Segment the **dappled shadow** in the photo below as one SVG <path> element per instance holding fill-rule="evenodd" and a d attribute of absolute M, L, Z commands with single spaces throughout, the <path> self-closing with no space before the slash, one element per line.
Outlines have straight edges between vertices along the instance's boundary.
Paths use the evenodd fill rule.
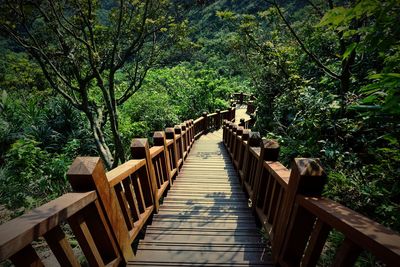
<path fill-rule="evenodd" d="M 150 226 L 150 237 L 144 240 L 147 245 L 139 256 L 139 260 L 152 253 L 158 253 L 160 260 L 164 255 L 169 262 L 199 264 L 247 263 L 247 264 L 263 262 L 264 247 L 253 217 L 247 203 L 247 199 L 239 184 L 239 179 L 228 154 L 221 141 L 222 137 L 220 131 L 206 135 L 196 142 L 182 170 L 168 195 L 164 204 L 161 208 L 156 221 Z M 219 135 L 217 142 L 215 135 Z M 268 259 L 265 263 L 269 263 Z"/>

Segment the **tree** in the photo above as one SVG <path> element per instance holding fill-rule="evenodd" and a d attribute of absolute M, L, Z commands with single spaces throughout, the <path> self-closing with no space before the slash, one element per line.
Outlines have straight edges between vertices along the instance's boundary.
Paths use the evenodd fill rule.
<path fill-rule="evenodd" d="M 119 132 L 118 117 L 118 108 L 140 88 L 149 69 L 157 63 L 162 51 L 162 45 L 174 37 L 171 29 L 179 27 L 176 18 L 176 8 L 167 0 L 148 0 L 144 1 L 132 0 L 47 0 L 43 1 L 13 0 L 5 0 L 0 3 L 0 33 L 13 40 L 35 59 L 52 88 L 71 103 L 77 109 L 86 115 L 99 153 L 108 168 L 114 167 L 125 160 L 125 153 Z M 108 142 L 106 132 L 110 129 L 112 145 Z"/>

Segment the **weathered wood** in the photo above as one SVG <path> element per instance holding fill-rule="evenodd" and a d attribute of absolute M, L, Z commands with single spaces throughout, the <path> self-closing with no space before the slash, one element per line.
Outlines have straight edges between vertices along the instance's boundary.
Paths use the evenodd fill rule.
<path fill-rule="evenodd" d="M 283 245 L 282 254 L 279 263 L 283 265 L 292 266 L 299 266 L 306 246 L 315 221 L 315 216 L 300 206 L 298 205 L 294 205 L 292 213 L 292 218 L 287 228 L 287 234 L 286 239 Z"/>
<path fill-rule="evenodd" d="M 21 216 L 3 224 L 0 227 L 0 261 L 8 258 L 30 244 L 31 242 L 57 226 L 63 221 L 96 200 L 96 193 L 92 190 L 91 192 L 79 193 L 68 193 L 27 213 Z"/>
<path fill-rule="evenodd" d="M 97 157 L 77 157 L 74 161 L 68 171 L 67 176 L 74 191 L 81 191 L 96 190 L 109 222 L 112 228 L 118 244 L 126 262 L 134 257 L 129 238 L 129 233 L 120 207 L 114 190 L 112 190 L 107 178 L 105 172 L 101 159 Z M 85 225 L 82 225 L 82 232 L 84 230 Z"/>
<path fill-rule="evenodd" d="M 157 214 L 159 207 L 159 203 L 157 199 L 157 191 L 158 191 L 155 172 L 154 167 L 152 163 L 152 159 L 150 153 L 148 139 L 146 138 L 142 138 L 140 139 L 133 139 L 131 143 L 131 155 L 133 159 L 144 159 L 146 163 L 146 167 L 149 177 L 152 194 L 154 209 L 154 210 Z"/>
<path fill-rule="evenodd" d="M 325 198 L 299 197 L 298 200 L 299 204 L 317 216 L 320 220 L 341 232 L 348 238 L 358 246 L 370 252 L 389 266 L 397 266 L 400 261 L 400 238 L 399 234 L 346 207 L 336 202 Z"/>
<path fill-rule="evenodd" d="M 44 238 L 54 254 L 58 261 L 60 263 L 64 266 L 78 267 L 80 265 L 64 233 L 58 225 L 55 228 L 44 234 Z"/>
<path fill-rule="evenodd" d="M 324 223 L 321 219 L 317 218 L 316 222 L 309 241 L 305 252 L 301 262 L 301 266 L 308 267 L 312 267 L 316 266 L 322 250 L 332 228 L 328 225 Z"/>
<path fill-rule="evenodd" d="M 112 187 L 121 182 L 125 179 L 131 174 L 135 172 L 146 164 L 145 158 L 141 160 L 130 160 L 120 165 L 106 173 L 107 179 L 111 187 Z"/>
<path fill-rule="evenodd" d="M 163 156 L 161 157 L 164 157 L 164 163 L 165 165 L 163 166 L 165 177 L 166 175 L 164 182 L 165 180 L 170 184 L 172 184 L 171 174 L 170 163 L 169 165 L 170 157 L 166 141 L 166 137 L 164 132 L 160 131 L 156 131 L 158 132 L 154 132 L 153 138 L 154 142 L 154 145 L 158 146 L 162 146 L 164 147 Z M 190 139 L 190 135 L 188 135 L 188 140 Z"/>
<path fill-rule="evenodd" d="M 180 126 L 176 124 L 174 128 L 175 134 L 179 136 L 179 139 L 177 136 L 177 141 L 178 155 L 179 157 L 178 156 L 179 167 L 181 168 L 182 165 L 184 160 L 184 145 L 182 135 L 182 130 Z"/>
<path fill-rule="evenodd" d="M 83 252 L 90 266 L 104 266 L 105 264 L 103 261 L 99 251 L 96 246 L 95 242 L 88 226 L 84 218 L 83 212 L 76 214 L 68 219 L 69 224 L 74 233 L 75 236 L 78 241 Z"/>
<path fill-rule="evenodd" d="M 153 223 L 147 227 L 145 239 L 139 243 L 137 258 L 129 264 L 146 265 L 168 265 L 172 263 L 176 266 L 184 266 L 188 264 L 196 266 L 211 264 L 222 266 L 227 262 L 237 266 L 252 265 L 268 265 L 268 256 L 263 257 L 263 247 L 259 242 L 256 225 L 247 206 L 247 200 L 238 183 L 237 176 L 231 165 L 227 151 L 220 151 L 219 140 L 221 132 L 217 132 L 215 136 L 210 134 L 199 139 L 195 144 L 172 188 L 164 200 L 159 213 L 153 219 Z"/>
<path fill-rule="evenodd" d="M 177 175 L 179 167 L 178 150 L 176 138 L 174 128 L 166 128 L 165 131 L 166 139 L 169 140 L 173 140 L 172 148 L 168 148 L 170 149 L 170 158 L 171 164 L 170 162 L 171 174 L 172 174 L 171 178 Z"/>
<path fill-rule="evenodd" d="M 188 147 L 190 147 L 188 137 L 186 126 L 183 122 L 180 126 L 182 130 L 181 134 L 182 138 L 183 150 L 183 159 L 185 160 L 188 154 Z"/>
<path fill-rule="evenodd" d="M 292 169 L 287 190 L 286 190 L 284 199 L 282 205 L 281 213 L 277 222 L 276 232 L 274 236 L 272 247 L 273 247 L 272 254 L 275 263 L 284 261 L 282 258 L 285 253 L 284 249 L 286 244 L 290 243 L 290 239 L 287 238 L 291 235 L 291 226 L 296 219 L 294 211 L 296 196 L 299 194 L 319 196 L 321 193 L 326 180 L 326 173 L 322 168 L 318 159 L 296 158 L 292 165 Z"/>

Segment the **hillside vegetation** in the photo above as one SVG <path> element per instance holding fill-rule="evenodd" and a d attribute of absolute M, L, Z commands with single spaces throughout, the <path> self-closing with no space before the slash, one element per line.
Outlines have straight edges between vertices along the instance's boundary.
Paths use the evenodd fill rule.
<path fill-rule="evenodd" d="M 230 93 L 242 91 L 254 93 L 257 98 L 257 130 L 265 137 L 278 140 L 281 146 L 281 161 L 288 166 L 294 157 L 319 157 L 328 173 L 329 180 L 324 194 L 396 230 L 400 231 L 400 143 L 400 62 L 399 26 L 400 2 L 395 0 L 381 1 L 368 0 L 354 1 L 223 1 L 131 1 L 137 7 L 132 13 L 120 8 L 118 1 L 93 1 L 93 5 L 79 5 L 80 1 L 66 1 L 67 6 L 27 5 L 21 8 L 8 1 L 1 4 L 0 79 L 0 202 L 16 215 L 69 191 L 65 173 L 73 159 L 79 155 L 101 156 L 109 168 L 129 158 L 129 142 L 135 137 L 151 137 L 153 131 L 160 130 L 189 118 L 195 118 L 205 111 L 210 112 L 228 107 Z M 77 30 L 70 31 L 66 23 L 77 26 Z M 67 17 L 57 19 L 59 12 Z"/>

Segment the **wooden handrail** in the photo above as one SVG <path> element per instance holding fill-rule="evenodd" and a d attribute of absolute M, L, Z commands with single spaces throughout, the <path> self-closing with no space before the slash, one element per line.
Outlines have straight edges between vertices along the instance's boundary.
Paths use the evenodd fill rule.
<path fill-rule="evenodd" d="M 389 266 L 397 266 L 400 261 L 400 234 L 393 231 L 338 203 L 320 196 L 326 180 L 326 175 L 321 166 L 319 160 L 297 158 L 293 163 L 291 171 L 278 162 L 279 146 L 275 140 L 261 140 L 258 134 L 241 128 L 230 122 L 225 120 L 223 124 L 223 140 L 239 175 L 240 182 L 248 196 L 252 208 L 271 239 L 273 263 L 283 266 L 315 266 L 321 254 L 329 233 L 333 228 L 342 233 L 346 237 L 336 253 L 333 266 L 352 266 L 363 249 L 370 252 Z"/>
<path fill-rule="evenodd" d="M 78 259 L 75 257 L 71 247 L 61 226 L 63 222 L 68 222 L 82 249 L 90 265 L 95 266 L 103 266 L 108 264 L 111 266 L 116 266 L 123 260 L 119 253 L 110 229 L 106 221 L 98 201 L 95 190 L 82 193 L 68 193 L 52 201 L 32 210 L 25 214 L 0 226 L 0 262 L 8 258 L 13 262 L 15 266 L 44 266 L 31 243 L 40 237 L 44 237 L 47 243 L 52 250 L 57 260 L 67 266 L 79 266 Z"/>
<path fill-rule="evenodd" d="M 386 264 L 390 266 L 394 266 L 399 264 L 400 246 L 400 235 L 399 235 L 366 217 L 332 200 L 320 197 L 307 197 L 299 195 L 296 202 L 317 217 L 325 224 L 326 224 L 342 233 L 358 246 L 374 254 Z"/>
<path fill-rule="evenodd" d="M 78 262 L 73 255 L 72 250 L 60 226 L 63 221 L 68 221 L 90 265 L 97 266 L 117 266 L 135 258 L 131 244 L 148 221 L 152 214 L 158 212 L 161 198 L 172 184 L 192 147 L 195 139 L 211 130 L 220 128 L 222 124 L 222 119 L 234 120 L 235 108 L 231 106 L 229 110 L 206 114 L 195 120 L 188 120 L 177 126 L 153 133 L 154 146 L 150 148 L 148 139 L 133 139 L 131 146 L 132 159 L 107 172 L 100 158 L 96 157 L 77 157 L 66 174 L 75 193 L 69 193 L 34 210 L 10 222 L 0 226 L 0 260 L 10 258 L 16 266 L 25 266 L 31 264 L 43 266 L 34 249 L 30 244 L 37 237 L 44 236 L 60 263 L 72 266 L 79 266 Z"/>

